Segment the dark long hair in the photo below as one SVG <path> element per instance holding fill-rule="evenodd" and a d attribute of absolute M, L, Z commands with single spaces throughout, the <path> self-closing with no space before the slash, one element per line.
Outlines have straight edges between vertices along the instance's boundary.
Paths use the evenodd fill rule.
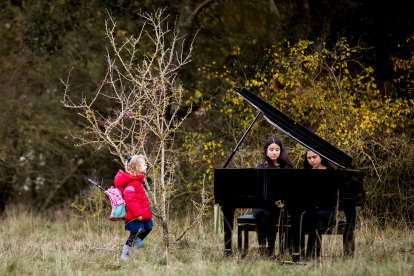
<path fill-rule="evenodd" d="M 335 166 L 325 158 L 317 153 L 315 152 L 318 155 L 321 159 L 321 164 L 327 168 L 328 169 L 335 169 Z M 307 153 L 310 151 L 314 152 L 315 151 L 310 150 L 306 150 L 304 155 L 304 159 L 303 166 L 305 169 L 312 169 L 312 165 L 308 162 L 307 157 Z"/>
<path fill-rule="evenodd" d="M 280 154 L 278 158 L 277 157 L 277 161 L 280 166 L 280 168 L 292 168 L 292 163 L 286 152 L 282 143 L 281 140 L 274 136 L 271 136 L 266 142 L 263 149 L 263 159 L 262 163 L 267 163 L 267 167 L 269 167 L 274 168 L 275 166 L 273 162 L 267 155 L 267 151 L 268 147 L 272 144 L 277 144 L 280 148 Z"/>

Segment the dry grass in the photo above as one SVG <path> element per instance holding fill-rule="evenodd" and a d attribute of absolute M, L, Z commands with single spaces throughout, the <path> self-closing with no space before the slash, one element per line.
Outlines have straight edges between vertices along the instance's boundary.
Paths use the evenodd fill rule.
<path fill-rule="evenodd" d="M 122 222 L 110 222 L 105 218 L 83 219 L 69 217 L 52 220 L 24 212 L 10 212 L 1 220 L 0 235 L 0 275 L 109 275 L 212 275 L 414 275 L 414 236 L 413 231 L 389 228 L 381 231 L 366 223 L 362 223 L 358 228 L 356 253 L 353 259 L 341 258 L 341 236 L 326 236 L 324 240 L 322 262 L 309 262 L 304 265 L 283 265 L 277 260 L 262 259 L 258 254 L 254 235 L 251 236 L 251 249 L 248 255 L 242 259 L 236 255 L 231 257 L 224 257 L 222 239 L 222 234 L 214 234 L 209 223 L 193 229 L 183 239 L 172 244 L 167 255 L 161 239 L 160 227 L 156 227 L 146 240 L 146 246 L 138 251 L 130 261 L 124 262 L 119 259 L 120 252 L 128 233 L 124 231 Z M 178 235 L 182 229 L 172 224 L 172 233 Z"/>

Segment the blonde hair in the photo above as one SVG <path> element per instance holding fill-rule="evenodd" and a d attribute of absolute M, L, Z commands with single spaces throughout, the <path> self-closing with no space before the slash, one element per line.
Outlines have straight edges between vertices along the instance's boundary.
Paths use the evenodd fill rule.
<path fill-rule="evenodd" d="M 142 166 L 146 161 L 145 156 L 140 154 L 141 155 L 135 155 L 128 157 L 125 164 L 125 168 L 126 172 L 132 175 L 136 175 L 141 173 L 142 172 L 138 172 L 137 169 L 138 166 Z"/>

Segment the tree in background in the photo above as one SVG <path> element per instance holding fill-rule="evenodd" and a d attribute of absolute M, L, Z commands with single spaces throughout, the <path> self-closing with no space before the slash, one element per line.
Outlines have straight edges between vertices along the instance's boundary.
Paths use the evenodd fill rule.
<path fill-rule="evenodd" d="M 154 215 L 159 219 L 163 230 L 163 239 L 168 249 L 169 242 L 169 212 L 171 198 L 177 190 L 175 173 L 178 161 L 175 149 L 174 134 L 192 110 L 182 111 L 182 105 L 183 89 L 177 81 L 177 76 L 181 67 L 190 62 L 192 48 L 187 52 L 182 51 L 182 44 L 176 44 L 179 39 L 175 30 L 170 28 L 166 20 L 165 9 L 161 9 L 151 14 L 145 13 L 140 14 L 145 21 L 137 37 L 133 36 L 126 37 L 124 32 L 117 31 L 116 24 L 111 17 L 106 24 L 106 35 L 109 40 L 111 48 L 108 52 L 107 57 L 108 68 L 105 78 L 94 93 L 85 93 L 85 97 L 78 103 L 73 102 L 69 95 L 69 81 L 65 82 L 66 88 L 63 103 L 65 107 L 76 109 L 85 121 L 85 132 L 77 137 L 80 145 L 90 145 L 97 149 L 105 147 L 123 163 L 125 156 L 141 153 L 145 154 L 150 168 L 147 174 L 146 188 L 150 198 Z"/>
<path fill-rule="evenodd" d="M 101 30 L 107 11 L 117 19 L 117 36 L 138 35 L 136 26 L 144 21 L 137 13 L 167 6 L 171 15 L 167 20 L 172 24 L 176 24 L 178 36 L 199 30 L 192 54 L 195 58 L 180 70 L 179 79 L 186 91 L 192 91 L 188 98 L 193 110 L 175 136 L 175 145 L 181 149 L 175 182 L 184 192 L 175 194 L 171 210 L 182 214 L 190 199 L 198 199 L 205 180 L 212 190 L 212 169 L 221 165 L 245 129 L 245 124 L 252 119 L 251 107 L 219 117 L 221 111 L 231 112 L 226 106 L 232 101 L 219 101 L 233 84 L 218 74 L 216 78 L 209 77 L 202 71 L 197 70 L 213 60 L 218 65 L 225 65 L 237 78 L 237 86 L 244 85 L 246 80 L 254 80 L 258 68 L 264 68 L 269 60 L 263 50 L 278 42 L 286 39 L 295 44 L 299 40 L 324 41 L 330 50 L 340 35 L 347 37 L 348 42 L 370 48 L 358 60 L 366 66 L 374 66 L 375 83 L 383 95 L 393 98 L 412 98 L 412 44 L 406 43 L 406 35 L 412 33 L 411 1 L 397 1 L 391 5 L 370 0 L 358 1 L 349 0 L 331 1 L 203 0 L 114 1 L 110 0 L 75 1 L 71 0 L 54 1 L 40 0 L 35 1 L 3 1 L 0 5 L 0 92 L 2 96 L 1 128 L 0 201 L 4 204 L 22 202 L 30 208 L 43 205 L 50 192 L 54 192 L 48 207 L 67 206 L 73 197 L 89 190 L 82 179 L 96 169 L 103 182 L 108 183 L 112 180 L 111 173 L 118 164 L 104 151 L 96 152 L 90 147 L 73 148 L 71 140 L 66 138 L 67 131 L 75 132 L 83 126 L 69 110 L 63 110 L 60 101 L 62 96 L 59 79 L 71 67 L 71 97 L 80 97 L 82 91 L 93 91 L 105 72 L 104 46 L 106 36 Z M 258 158 L 253 148 L 273 129 L 266 129 L 267 123 L 258 121 L 246 138 L 234 160 L 237 165 L 252 163 Z M 387 178 L 402 181 L 413 166 L 406 166 L 401 174 L 396 166 Z M 85 160 L 65 183 L 60 181 L 72 171 L 80 159 Z M 354 64 L 349 67 L 350 72 L 359 67 Z M 237 68 L 232 61 L 238 61 Z"/>

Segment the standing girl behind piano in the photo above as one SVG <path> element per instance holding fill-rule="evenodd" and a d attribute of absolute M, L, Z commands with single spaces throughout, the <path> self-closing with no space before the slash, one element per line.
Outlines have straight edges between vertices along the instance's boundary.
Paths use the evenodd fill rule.
<path fill-rule="evenodd" d="M 256 230 L 261 254 L 265 253 L 269 256 L 274 255 L 275 242 L 277 230 L 277 224 L 279 216 L 279 210 L 274 202 L 270 202 L 261 208 L 253 208 L 253 214 L 256 219 Z M 285 150 L 281 141 L 276 136 L 271 136 L 264 145 L 263 152 L 263 159 L 257 164 L 256 168 L 270 168 L 274 169 L 283 168 L 292 168 L 292 164 Z"/>
<path fill-rule="evenodd" d="M 309 210 L 306 215 L 309 228 L 309 232 L 307 245 L 306 250 L 306 257 L 315 257 L 319 258 L 321 256 L 322 236 L 324 230 L 334 223 L 335 215 L 335 210 L 333 206 L 315 206 L 315 210 Z M 306 150 L 304 160 L 304 165 L 303 165 L 305 169 L 335 169 L 335 167 L 327 160 L 311 150 Z"/>

